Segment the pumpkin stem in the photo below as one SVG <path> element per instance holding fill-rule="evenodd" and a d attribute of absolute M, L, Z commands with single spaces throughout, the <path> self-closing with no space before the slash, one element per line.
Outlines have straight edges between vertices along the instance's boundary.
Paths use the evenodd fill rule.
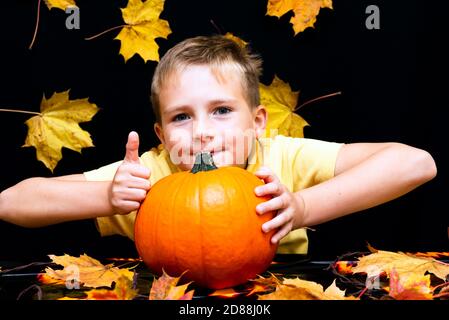
<path fill-rule="evenodd" d="M 195 159 L 195 163 L 192 169 L 191 168 L 191 173 L 196 173 L 204 171 L 209 171 L 217 169 L 213 161 L 213 158 L 210 152 L 200 152 L 196 154 Z"/>

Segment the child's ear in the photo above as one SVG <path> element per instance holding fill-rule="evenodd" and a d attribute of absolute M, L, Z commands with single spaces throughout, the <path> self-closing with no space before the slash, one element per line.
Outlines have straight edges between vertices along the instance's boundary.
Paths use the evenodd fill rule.
<path fill-rule="evenodd" d="M 157 136 L 163 145 L 164 143 L 165 145 L 165 141 L 161 124 L 160 125 L 157 121 L 154 125 L 154 129 Z"/>
<path fill-rule="evenodd" d="M 254 111 L 254 120 L 256 136 L 258 138 L 262 136 L 266 127 L 267 120 L 268 116 L 266 108 L 262 105 L 259 105 Z"/>

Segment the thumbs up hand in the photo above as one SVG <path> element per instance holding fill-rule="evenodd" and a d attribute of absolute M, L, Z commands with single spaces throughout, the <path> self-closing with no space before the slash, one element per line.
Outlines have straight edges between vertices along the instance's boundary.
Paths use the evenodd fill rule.
<path fill-rule="evenodd" d="M 149 179 L 150 177 L 150 169 L 140 164 L 138 153 L 139 143 L 139 136 L 135 131 L 129 133 L 128 140 L 126 146 L 126 152 L 124 160 L 117 170 L 110 187 L 109 194 L 110 203 L 113 209 L 115 214 L 127 214 L 139 208 L 141 203 L 145 198 L 147 193 L 151 187 Z"/>

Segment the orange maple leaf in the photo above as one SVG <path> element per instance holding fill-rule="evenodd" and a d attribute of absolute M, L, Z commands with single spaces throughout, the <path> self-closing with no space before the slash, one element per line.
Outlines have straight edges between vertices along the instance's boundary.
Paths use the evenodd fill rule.
<path fill-rule="evenodd" d="M 275 291 L 269 294 L 259 296 L 258 300 L 357 300 L 359 299 L 352 296 L 345 297 L 345 291 L 338 288 L 335 281 L 325 290 L 322 285 L 312 281 L 308 281 L 297 278 L 295 279 L 285 279 L 281 284 L 277 286 Z"/>
<path fill-rule="evenodd" d="M 192 300 L 194 289 L 186 293 L 187 288 L 191 282 L 180 286 L 176 286 L 179 280 L 183 276 L 177 277 L 172 277 L 165 273 L 163 269 L 163 275 L 153 281 L 149 296 L 149 300 Z"/>
<path fill-rule="evenodd" d="M 397 300 L 433 300 L 432 291 L 430 287 L 430 275 L 423 275 L 412 273 L 400 274 L 393 268 L 390 274 L 389 295 Z"/>
<path fill-rule="evenodd" d="M 445 280 L 447 275 L 449 274 L 449 264 L 430 258 L 418 257 L 414 255 L 387 251 L 378 250 L 378 252 L 359 258 L 356 266 L 352 268 L 352 273 L 358 273 L 363 272 L 370 273 L 372 274 L 375 269 L 379 273 L 383 271 L 390 275 L 390 274 L 394 268 L 400 275 L 410 273 L 414 273 L 418 275 L 423 275 L 427 272 L 432 273 L 440 279 Z"/>
<path fill-rule="evenodd" d="M 53 262 L 64 267 L 62 270 L 54 270 L 48 266 L 45 270 L 47 276 L 53 279 L 64 281 L 65 284 L 69 283 L 74 286 L 78 286 L 82 284 L 86 287 L 91 287 L 95 288 L 100 287 L 111 287 L 112 283 L 115 282 L 122 277 L 125 277 L 132 281 L 134 273 L 128 268 L 119 269 L 112 264 L 104 265 L 97 260 L 92 258 L 85 254 L 82 255 L 78 258 L 66 254 L 62 256 L 49 255 Z"/>
<path fill-rule="evenodd" d="M 64 297 L 57 300 L 131 300 L 137 296 L 137 290 L 132 288 L 132 282 L 126 277 L 121 276 L 116 282 L 114 289 L 110 290 L 111 289 L 93 289 L 86 292 L 87 298 L 78 298 Z"/>

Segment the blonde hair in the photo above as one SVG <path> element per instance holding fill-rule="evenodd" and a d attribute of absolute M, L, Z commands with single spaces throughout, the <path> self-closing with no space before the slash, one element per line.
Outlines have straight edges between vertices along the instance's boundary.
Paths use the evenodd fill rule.
<path fill-rule="evenodd" d="M 254 108 L 260 104 L 259 89 L 259 77 L 261 73 L 261 68 L 262 62 L 259 56 L 252 53 L 247 49 L 241 46 L 234 41 L 223 36 L 199 36 L 182 41 L 167 51 L 160 61 L 154 73 L 151 88 L 151 100 L 153 109 L 157 122 L 160 123 L 161 119 L 159 96 L 160 91 L 164 84 L 173 73 L 182 71 L 186 67 L 194 65 L 205 65 L 209 66 L 214 74 L 224 76 L 225 71 L 231 70 L 235 70 L 241 80 L 243 94 L 250 107 Z"/>

